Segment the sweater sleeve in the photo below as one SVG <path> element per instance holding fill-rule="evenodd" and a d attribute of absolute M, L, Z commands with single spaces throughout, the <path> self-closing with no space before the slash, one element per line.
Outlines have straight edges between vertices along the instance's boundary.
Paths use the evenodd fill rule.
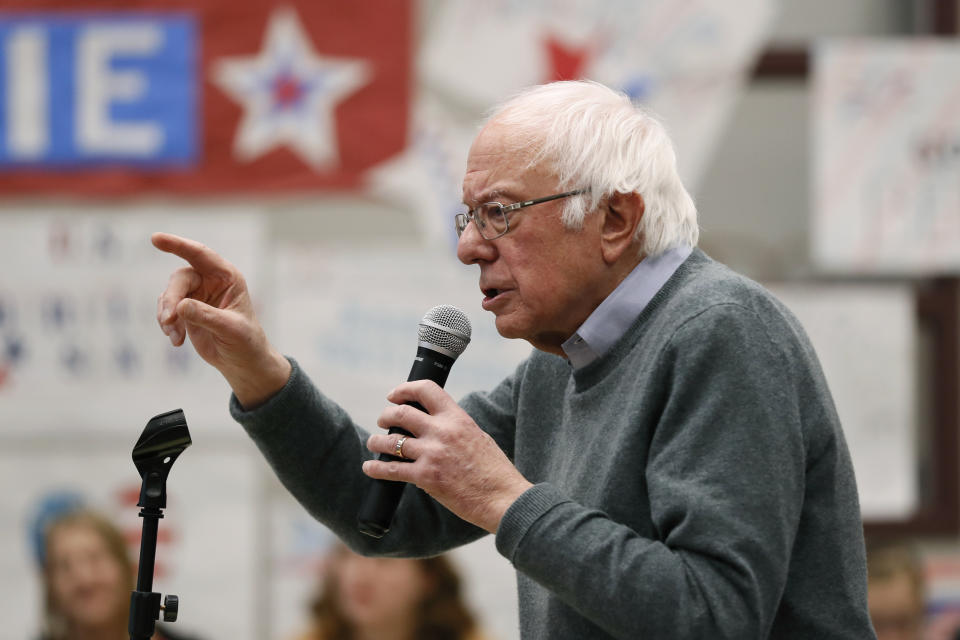
<path fill-rule="evenodd" d="M 753 311 L 732 303 L 707 308 L 678 327 L 656 357 L 663 387 L 662 407 L 649 444 L 647 460 L 622 460 L 621 482 L 646 483 L 653 534 L 646 537 L 595 509 L 576 503 L 552 484 L 535 484 L 508 509 L 496 534 L 497 548 L 523 573 L 546 588 L 587 619 L 616 638 L 767 638 L 787 579 L 791 550 L 804 499 L 804 444 L 797 411 L 796 357 L 789 345 L 771 338 L 763 321 Z"/>
<path fill-rule="evenodd" d="M 487 532 L 460 519 L 415 486 L 407 486 L 389 532 L 380 540 L 359 533 L 356 514 L 373 480 L 362 473 L 361 464 L 374 455 L 364 446 L 369 434 L 354 423 L 345 411 L 316 388 L 294 359 L 290 359 L 293 371 L 285 387 L 266 403 L 246 412 L 233 395 L 230 401 L 230 413 L 245 429 L 285 487 L 312 516 L 327 526 L 351 548 L 366 555 L 423 556 L 434 555 L 482 537 Z M 509 380 L 500 385 L 509 388 Z M 493 397 L 505 396 L 501 391 Z"/>

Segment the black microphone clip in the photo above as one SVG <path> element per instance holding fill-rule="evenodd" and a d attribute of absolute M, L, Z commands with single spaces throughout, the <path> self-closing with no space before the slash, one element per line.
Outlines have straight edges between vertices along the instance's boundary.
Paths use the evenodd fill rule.
<path fill-rule="evenodd" d="M 179 601 L 176 595 L 167 595 L 161 605 L 161 594 L 152 591 L 159 519 L 164 517 L 162 511 L 166 506 L 166 482 L 170 469 L 177 458 L 192 442 L 183 411 L 178 409 L 154 417 L 149 421 L 133 449 L 132 458 L 142 480 L 141 490 L 138 505 L 141 509 L 139 515 L 143 520 L 140 556 L 136 589 L 132 591 L 128 627 L 131 640 L 151 640 L 155 631 L 155 623 L 162 609 L 164 621 L 171 622 L 177 620 Z"/>

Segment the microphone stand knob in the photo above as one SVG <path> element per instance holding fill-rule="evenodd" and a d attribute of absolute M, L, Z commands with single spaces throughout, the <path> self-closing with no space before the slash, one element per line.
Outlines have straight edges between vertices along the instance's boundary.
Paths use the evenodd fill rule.
<path fill-rule="evenodd" d="M 174 595 L 167 595 L 164 599 L 164 606 L 160 608 L 163 610 L 163 618 L 164 622 L 173 622 L 177 620 L 179 601 L 178 596 Z"/>

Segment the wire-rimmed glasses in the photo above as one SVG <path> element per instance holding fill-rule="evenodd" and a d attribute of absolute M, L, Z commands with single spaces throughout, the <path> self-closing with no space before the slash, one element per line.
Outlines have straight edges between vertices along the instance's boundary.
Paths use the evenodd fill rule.
<path fill-rule="evenodd" d="M 506 234 L 509 229 L 508 213 L 530 206 L 558 199 L 586 193 L 587 189 L 579 189 L 506 205 L 496 202 L 485 202 L 473 209 L 455 216 L 455 229 L 459 238 L 462 234 L 471 220 L 473 221 L 482 237 L 488 240 L 496 239 Z"/>

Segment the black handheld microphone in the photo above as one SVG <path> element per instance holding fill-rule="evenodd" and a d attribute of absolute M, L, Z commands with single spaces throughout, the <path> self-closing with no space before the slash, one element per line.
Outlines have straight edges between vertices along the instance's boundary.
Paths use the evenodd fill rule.
<path fill-rule="evenodd" d="M 439 305 L 429 310 L 419 324 L 419 342 L 416 356 L 407 381 L 430 379 L 443 388 L 453 363 L 465 349 L 471 338 L 471 326 L 469 320 L 461 310 L 449 305 Z M 379 539 L 387 533 L 406 484 L 405 482 L 375 479 L 358 514 L 359 529 L 362 533 Z M 379 454 L 378 461 L 406 461 L 401 458 L 388 454 Z M 398 427 L 390 427 L 389 434 L 399 433 L 412 438 L 410 433 Z M 409 402 L 410 406 L 426 411 L 419 403 Z"/>

